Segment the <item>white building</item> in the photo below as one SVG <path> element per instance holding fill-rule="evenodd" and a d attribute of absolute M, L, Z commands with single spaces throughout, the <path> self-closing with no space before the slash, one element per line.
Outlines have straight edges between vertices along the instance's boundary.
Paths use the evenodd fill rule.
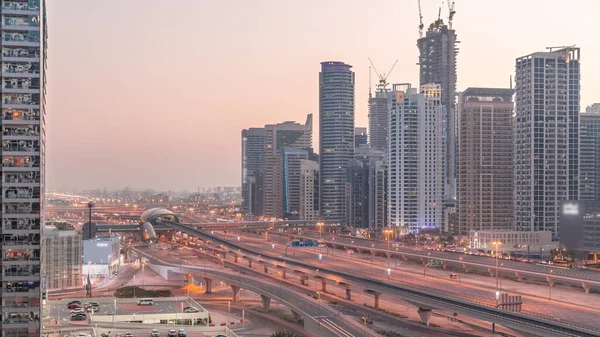
<path fill-rule="evenodd" d="M 99 237 L 83 241 L 83 254 L 84 258 L 83 265 L 83 275 L 85 279 L 89 274 L 90 277 L 110 279 L 115 272 L 117 272 L 120 265 L 120 236 L 116 235 L 109 235 L 111 236 Z"/>
<path fill-rule="evenodd" d="M 44 263 L 43 275 L 46 279 L 46 289 L 61 289 L 73 287 L 82 287 L 82 238 L 80 234 L 73 230 L 59 230 L 55 227 L 50 227 L 46 226 L 43 231 L 44 249 L 45 258 Z"/>
<path fill-rule="evenodd" d="M 552 231 L 518 231 L 496 230 L 471 230 L 469 233 L 469 247 L 473 249 L 482 249 L 488 251 L 495 251 L 496 249 L 501 252 L 512 252 L 517 251 L 530 253 L 527 255 L 548 255 L 551 249 L 558 248 L 558 243 L 552 241 Z M 499 242 L 498 249 L 493 242 Z"/>
<path fill-rule="evenodd" d="M 388 169 L 388 222 L 389 226 L 398 228 L 400 232 L 414 232 L 424 228 L 438 228 L 442 226 L 443 213 L 445 151 L 443 129 L 445 110 L 441 104 L 441 90 L 439 85 L 426 85 L 421 87 L 421 92 L 407 84 L 394 84 L 392 90 L 388 95 L 389 120 Z"/>
<path fill-rule="evenodd" d="M 317 220 L 319 216 L 319 205 L 320 201 L 319 196 L 319 163 L 310 160 L 302 159 L 300 162 L 300 220 Z"/>
<path fill-rule="evenodd" d="M 595 103 L 591 105 L 586 107 L 586 113 L 600 113 L 600 103 Z"/>
<path fill-rule="evenodd" d="M 539 52 L 518 58 L 516 62 L 516 109 L 514 149 L 514 209 L 515 229 L 525 231 L 552 231 L 554 236 L 558 236 L 559 212 L 562 200 L 579 200 L 579 124 L 580 102 L 580 75 L 579 48 L 568 48 L 546 52 Z"/>

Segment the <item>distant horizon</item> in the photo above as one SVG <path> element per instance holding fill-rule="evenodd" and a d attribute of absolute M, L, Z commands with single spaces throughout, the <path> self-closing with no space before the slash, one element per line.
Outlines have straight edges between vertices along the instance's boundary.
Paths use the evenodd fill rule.
<path fill-rule="evenodd" d="M 242 1 L 203 1 L 181 0 L 176 7 L 159 0 L 131 0 L 119 4 L 118 10 L 110 3 L 65 0 L 47 4 L 49 24 L 46 184 L 49 190 L 121 188 L 192 191 L 199 186 L 239 186 L 241 182 L 241 130 L 286 121 L 302 122 L 309 113 L 314 113 L 313 147 L 318 154 L 318 75 L 321 62 L 334 60 L 350 64 L 356 74 L 355 127 L 368 127 L 367 110 L 370 57 L 380 73 L 388 70 L 397 58 L 398 63 L 388 79 L 389 83 L 409 82 L 418 86 L 418 16 L 417 1 L 402 3 L 386 0 L 373 4 L 357 0 L 329 0 L 320 2 Z M 561 2 L 505 0 L 501 4 L 491 0 L 457 0 L 454 24 L 459 39 L 458 70 L 458 92 L 470 87 L 490 87 L 507 88 L 518 57 L 545 50 L 547 46 L 576 44 L 582 51 L 582 97 L 580 111 L 600 100 L 600 61 L 600 46 L 595 35 L 600 29 L 600 24 L 593 16 L 600 11 L 600 3 L 593 1 L 575 2 L 566 7 Z M 425 28 L 437 17 L 440 2 L 423 0 L 422 4 Z M 378 78 L 373 70 L 371 82 L 373 91 Z M 446 20 L 447 8 L 442 7 L 442 17 Z"/>

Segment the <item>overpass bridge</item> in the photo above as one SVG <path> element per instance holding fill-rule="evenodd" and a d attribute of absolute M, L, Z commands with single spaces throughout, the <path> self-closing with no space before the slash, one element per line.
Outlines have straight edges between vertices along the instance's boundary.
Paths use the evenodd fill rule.
<path fill-rule="evenodd" d="M 457 298 L 442 294 L 431 293 L 431 289 L 416 289 L 403 284 L 391 284 L 382 280 L 354 275 L 320 266 L 318 271 L 335 276 L 342 277 L 346 280 L 368 286 L 368 288 L 384 293 L 393 294 L 411 303 L 415 304 L 422 310 L 438 309 L 462 314 L 467 316 L 502 325 L 512 329 L 544 336 L 572 336 L 585 337 L 600 336 L 600 330 L 592 330 L 586 327 L 581 327 L 544 317 L 512 312 L 500 309 L 485 303 L 479 303 L 463 298 Z M 168 226 L 184 233 L 227 246 L 237 251 L 254 254 L 258 253 L 245 247 L 183 224 L 172 223 Z M 299 261 L 273 255 L 268 255 L 263 253 L 262 256 L 292 266 L 306 268 L 311 270 L 315 268 L 313 265 Z"/>
<path fill-rule="evenodd" d="M 298 320 L 302 318 L 305 330 L 312 335 L 322 337 L 357 336 L 376 337 L 380 335 L 370 330 L 366 330 L 361 324 L 342 314 L 336 310 L 319 301 L 314 300 L 304 294 L 285 286 L 274 284 L 264 279 L 241 273 L 233 273 L 222 270 L 196 266 L 182 265 L 168 262 L 135 248 L 136 254 L 145 256 L 149 262 L 148 266 L 163 277 L 168 278 L 170 273 L 177 273 L 209 275 L 224 281 L 231 286 L 234 293 L 233 302 L 239 301 L 239 292 L 240 288 L 246 289 L 262 296 L 263 309 L 269 310 L 271 300 L 275 300 L 290 309 Z"/>

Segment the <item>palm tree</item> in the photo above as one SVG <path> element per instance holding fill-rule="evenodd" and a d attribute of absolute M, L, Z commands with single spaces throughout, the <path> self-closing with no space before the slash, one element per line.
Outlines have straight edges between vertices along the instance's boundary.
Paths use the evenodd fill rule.
<path fill-rule="evenodd" d="M 271 337 L 301 337 L 301 336 L 296 334 L 292 332 L 282 331 L 278 331 L 280 332 L 276 332 L 272 334 L 271 333 Z"/>

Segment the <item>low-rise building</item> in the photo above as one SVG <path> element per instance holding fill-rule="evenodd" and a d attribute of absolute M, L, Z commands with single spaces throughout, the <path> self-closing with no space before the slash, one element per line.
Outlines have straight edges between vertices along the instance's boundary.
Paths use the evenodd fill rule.
<path fill-rule="evenodd" d="M 469 247 L 473 249 L 480 249 L 488 251 L 493 251 L 497 250 L 503 252 L 523 252 L 530 256 L 540 255 L 541 256 L 549 255 L 552 249 L 558 248 L 558 242 L 552 242 L 552 231 L 521 231 L 499 230 L 471 230 L 469 233 Z M 499 242 L 497 246 L 493 242 Z"/>
<path fill-rule="evenodd" d="M 81 234 L 73 230 L 63 229 L 58 229 L 54 226 L 46 226 L 43 231 L 44 249 L 45 256 L 43 270 L 43 275 L 45 278 L 45 282 L 46 289 L 62 289 L 82 286 L 82 239 Z"/>
<path fill-rule="evenodd" d="M 83 241 L 83 274 L 86 278 L 88 274 L 91 277 L 104 277 L 108 279 L 116 272 L 117 272 L 120 265 L 120 236 L 112 234 L 114 235 L 99 237 Z"/>
<path fill-rule="evenodd" d="M 561 209 L 559 232 L 560 236 L 560 248 L 565 249 L 592 252 L 596 252 L 600 251 L 600 201 L 594 200 L 581 200 L 579 201 L 567 201 L 563 202 Z"/>

